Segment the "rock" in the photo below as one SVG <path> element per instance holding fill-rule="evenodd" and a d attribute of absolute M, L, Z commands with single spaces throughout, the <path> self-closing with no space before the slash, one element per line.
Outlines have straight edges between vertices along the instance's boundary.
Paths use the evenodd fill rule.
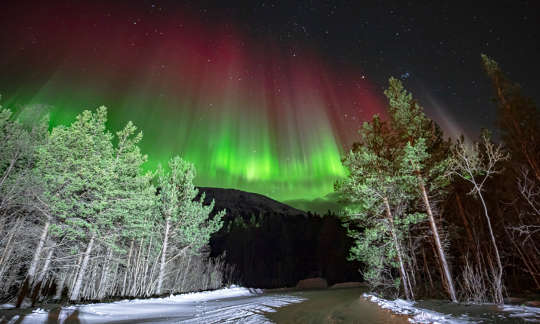
<path fill-rule="evenodd" d="M 331 286 L 330 289 L 348 288 L 367 287 L 367 284 L 363 282 L 344 282 L 340 283 L 337 283 Z"/>
<path fill-rule="evenodd" d="M 529 301 L 525 303 L 527 306 L 536 307 L 540 307 L 540 301 L 536 300 L 531 300 L 533 301 Z"/>
<path fill-rule="evenodd" d="M 318 277 L 319 278 L 310 278 L 302 280 L 299 281 L 296 286 L 297 289 L 326 289 L 328 286 L 326 279 Z"/>
<path fill-rule="evenodd" d="M 504 303 L 507 304 L 523 304 L 526 300 L 525 298 L 515 297 L 508 297 L 504 299 Z"/>

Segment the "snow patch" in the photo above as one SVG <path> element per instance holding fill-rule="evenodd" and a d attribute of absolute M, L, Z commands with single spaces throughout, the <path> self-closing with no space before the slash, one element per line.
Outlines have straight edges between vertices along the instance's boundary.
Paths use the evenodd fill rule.
<path fill-rule="evenodd" d="M 509 317 L 522 318 L 524 321 L 540 323 L 540 308 L 536 307 L 528 306 L 506 305 L 503 305 L 502 308 L 503 311 L 507 312 Z"/>
<path fill-rule="evenodd" d="M 381 308 L 386 309 L 398 314 L 409 315 L 409 322 L 414 323 L 449 323 L 456 324 L 469 322 L 465 319 L 459 319 L 449 315 L 421 308 L 415 307 L 413 302 L 400 299 L 392 300 L 388 300 L 377 297 L 373 295 L 364 293 L 363 297 L 373 302 L 378 304 Z"/>
<path fill-rule="evenodd" d="M 216 300 L 236 297 L 257 295 L 263 293 L 262 289 L 246 288 L 233 285 L 229 287 L 211 291 L 196 292 L 173 295 L 163 298 L 134 299 L 130 300 L 123 300 L 111 303 L 105 303 L 108 305 L 112 304 L 131 303 L 143 304 L 144 303 L 171 303 L 194 302 L 209 300 Z M 93 304 L 97 306 L 101 304 Z"/>

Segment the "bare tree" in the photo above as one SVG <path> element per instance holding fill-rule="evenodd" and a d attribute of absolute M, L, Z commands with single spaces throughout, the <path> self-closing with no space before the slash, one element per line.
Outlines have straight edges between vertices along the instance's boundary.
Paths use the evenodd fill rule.
<path fill-rule="evenodd" d="M 483 195 L 483 191 L 487 180 L 494 175 L 502 171 L 498 166 L 501 162 L 509 159 L 509 154 L 504 152 L 501 145 L 496 145 L 491 142 L 489 132 L 483 131 L 481 137 L 481 141 L 468 146 L 462 137 L 453 148 L 453 157 L 450 162 L 449 175 L 454 175 L 472 184 L 472 188 L 468 194 L 477 196 L 481 202 L 497 264 L 497 269 L 493 276 L 493 281 L 495 292 L 495 302 L 499 304 L 503 304 L 502 285 L 502 280 L 503 268 L 500 256 L 488 211 L 488 209 Z"/>

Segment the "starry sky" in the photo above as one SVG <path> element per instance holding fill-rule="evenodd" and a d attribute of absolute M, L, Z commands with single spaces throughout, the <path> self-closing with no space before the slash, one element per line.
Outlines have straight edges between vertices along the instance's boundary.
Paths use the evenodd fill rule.
<path fill-rule="evenodd" d="M 3 105 L 22 112 L 30 104 L 47 104 L 53 125 L 70 123 L 78 112 L 104 104 L 110 108 L 110 129 L 116 130 L 131 119 L 146 133 L 141 147 L 149 156 L 149 170 L 176 153 L 193 162 L 198 170 L 198 185 L 232 187 L 261 193 L 280 200 L 314 199 L 331 192 L 333 182 L 344 175 L 339 156 L 357 139 L 356 129 L 375 113 L 385 115 L 384 89 L 390 76 L 399 77 L 421 102 L 429 116 L 438 121 L 450 137 L 461 133 L 474 137 L 482 127 L 494 128 L 496 116 L 491 87 L 480 66 L 480 53 L 485 53 L 497 60 L 510 77 L 521 84 L 526 94 L 538 99 L 540 65 L 537 60 L 539 4 L 533 1 L 117 1 L 21 1 L 4 7 L 0 12 L 0 91 Z"/>

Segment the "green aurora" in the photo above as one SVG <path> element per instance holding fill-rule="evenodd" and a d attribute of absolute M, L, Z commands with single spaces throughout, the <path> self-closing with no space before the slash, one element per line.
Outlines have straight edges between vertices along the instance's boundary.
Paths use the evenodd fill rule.
<path fill-rule="evenodd" d="M 90 53 L 83 43 L 61 52 L 61 59 L 43 62 L 38 52 L 14 60 L 12 71 L 19 71 L 14 79 L 6 79 L 0 86 L 3 96 L 2 104 L 17 111 L 33 105 L 47 105 L 52 125 L 70 124 L 78 113 L 104 105 L 109 108 L 109 127 L 114 133 L 130 120 L 145 134 L 140 148 L 150 157 L 146 167 L 150 171 L 159 164 L 166 166 L 169 158 L 177 154 L 196 165 L 197 172 L 196 185 L 233 188 L 260 193 L 278 200 L 314 199 L 332 192 L 334 182 L 346 174 L 341 162 L 341 156 L 350 144 L 357 139 L 356 131 L 362 121 L 383 110 L 380 98 L 359 72 L 344 73 L 325 66 L 321 60 L 306 52 L 298 52 L 293 56 L 279 48 L 268 45 L 247 47 L 241 38 L 206 34 L 200 30 L 163 32 L 170 38 L 149 43 L 143 50 L 134 51 L 122 44 L 117 35 L 94 35 L 88 31 L 85 39 L 94 37 L 105 45 L 103 52 Z M 210 39 L 206 44 L 200 39 Z"/>

